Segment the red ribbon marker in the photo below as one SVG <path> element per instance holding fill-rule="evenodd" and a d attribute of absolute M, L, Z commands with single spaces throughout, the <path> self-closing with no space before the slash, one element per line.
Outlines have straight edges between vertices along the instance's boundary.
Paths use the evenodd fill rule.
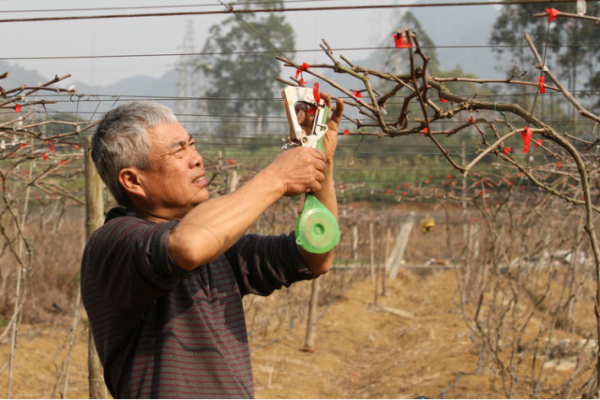
<path fill-rule="evenodd" d="M 59 160 L 58 163 L 59 165 L 62 164 L 62 160 Z"/>
<path fill-rule="evenodd" d="M 407 192 L 404 192 L 403 195 L 406 196 L 407 194 Z"/>
<path fill-rule="evenodd" d="M 303 79 L 302 77 L 299 81 L 299 83 L 300 87 L 304 87 L 304 86 L 307 82 L 303 80 Z"/>
<path fill-rule="evenodd" d="M 449 100 L 440 97 L 440 101 L 443 103 L 449 102 L 447 101 Z"/>
<path fill-rule="evenodd" d="M 15 104 L 15 111 L 16 113 L 20 113 L 21 109 L 21 105 L 17 104 Z"/>
<path fill-rule="evenodd" d="M 79 148 L 79 146 L 78 145 L 74 145 L 74 147 L 77 151 Z"/>
<path fill-rule="evenodd" d="M 47 154 L 45 151 L 43 154 L 43 159 L 46 160 L 48 159 Z"/>
<path fill-rule="evenodd" d="M 450 180 L 450 175 L 447 175 L 447 179 Z"/>
<path fill-rule="evenodd" d="M 409 187 L 409 184 L 405 184 L 405 187 Z"/>
<path fill-rule="evenodd" d="M 313 94 L 314 98 L 317 103 L 320 103 L 319 89 L 319 85 L 316 81 L 313 87 Z"/>
<path fill-rule="evenodd" d="M 429 180 L 426 180 L 425 183 L 428 184 L 429 184 Z"/>
<path fill-rule="evenodd" d="M 21 144 L 20 147 L 21 150 L 23 148 L 26 147 L 26 144 Z"/>
<path fill-rule="evenodd" d="M 524 184 L 523 186 L 522 184 L 521 189 L 524 190 L 525 188 Z"/>
<path fill-rule="evenodd" d="M 232 165 L 236 165 L 236 164 L 232 159 L 228 159 L 228 162 Z"/>
<path fill-rule="evenodd" d="M 523 153 L 528 153 L 532 136 L 532 133 L 531 128 L 527 127 L 523 127 L 524 131 L 522 133 L 521 132 L 524 143 Z"/>
<path fill-rule="evenodd" d="M 69 161 L 70 160 L 66 160 L 65 163 L 65 165 L 68 165 Z"/>
<path fill-rule="evenodd" d="M 453 187 L 455 185 L 455 181 L 452 181 L 451 184 Z"/>
<path fill-rule="evenodd" d="M 397 190 L 400 190 L 400 185 L 398 185 L 397 188 Z"/>
<path fill-rule="evenodd" d="M 358 98 L 362 98 L 362 94 L 358 91 L 360 90 L 356 90 L 353 92 L 353 96 L 357 97 Z"/>
<path fill-rule="evenodd" d="M 297 69 L 296 73 L 295 78 L 298 79 L 298 76 L 303 72 L 310 68 L 310 66 L 308 63 L 304 63 Z"/>
<path fill-rule="evenodd" d="M 405 35 L 399 32 L 394 35 L 390 36 L 394 38 L 395 46 L 397 48 L 406 48 L 413 47 L 413 43 L 409 44 L 405 37 Z"/>
<path fill-rule="evenodd" d="M 391 189 L 389 189 L 386 191 L 386 195 L 389 195 L 391 193 Z"/>
<path fill-rule="evenodd" d="M 49 144 L 49 148 L 51 152 L 55 149 L 54 148 L 52 144 L 50 142 Z"/>
<path fill-rule="evenodd" d="M 503 152 L 506 154 L 509 154 L 511 152 L 511 148 L 510 147 L 506 147 L 508 148 L 505 148 Z"/>
<path fill-rule="evenodd" d="M 467 121 L 471 123 L 474 123 L 475 121 L 472 116 L 470 116 Z"/>
<path fill-rule="evenodd" d="M 423 131 L 424 136 L 427 136 L 428 130 L 427 128 L 424 128 Z"/>
<path fill-rule="evenodd" d="M 307 113 L 308 114 L 315 114 L 316 110 L 316 108 L 314 107 L 308 107 L 310 108 L 306 111 Z"/>
<path fill-rule="evenodd" d="M 548 13 L 548 21 L 551 22 L 555 20 L 556 20 L 557 16 L 558 16 L 559 12 L 558 10 L 554 8 L 549 8 L 551 9 L 546 8 L 546 12 Z"/>
<path fill-rule="evenodd" d="M 538 79 L 539 89 L 540 93 L 546 93 L 545 84 L 545 76 L 541 75 L 543 76 L 538 77 Z"/>
<path fill-rule="evenodd" d="M 432 175 L 429 175 L 429 179 L 432 179 Z"/>
<path fill-rule="evenodd" d="M 345 136 L 349 135 L 349 133 L 348 129 L 346 129 L 345 128 L 344 133 Z"/>
<path fill-rule="evenodd" d="M 536 149 L 538 147 L 542 144 L 542 139 L 539 139 L 535 144 Z"/>
<path fill-rule="evenodd" d="M 559 168 L 561 168 L 561 164 L 559 161 L 557 164 L 558 169 Z"/>

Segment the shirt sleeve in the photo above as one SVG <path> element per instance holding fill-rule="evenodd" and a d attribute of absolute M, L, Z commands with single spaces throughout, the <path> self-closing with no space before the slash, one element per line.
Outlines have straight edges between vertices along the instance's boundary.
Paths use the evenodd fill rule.
<path fill-rule="evenodd" d="M 133 217 L 120 217 L 106 224 L 93 234 L 86 247 L 83 260 L 91 270 L 106 299 L 121 313 L 134 315 L 144 311 L 150 303 L 170 292 L 181 279 L 194 275 L 198 270 L 186 271 L 177 266 L 168 251 L 168 239 L 170 231 L 179 221 L 154 224 Z"/>
<path fill-rule="evenodd" d="M 306 265 L 297 249 L 295 233 L 293 232 L 288 235 L 274 236 L 264 236 L 255 234 L 245 235 L 229 250 L 225 254 L 234 271 L 242 295 L 253 294 L 264 296 L 268 295 L 284 286 L 289 287 L 292 283 L 303 280 L 311 280 L 317 278 Z"/>

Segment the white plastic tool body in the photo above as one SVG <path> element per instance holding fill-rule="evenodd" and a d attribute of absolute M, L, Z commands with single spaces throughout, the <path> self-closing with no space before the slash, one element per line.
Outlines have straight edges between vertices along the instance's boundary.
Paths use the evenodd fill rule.
<path fill-rule="evenodd" d="M 288 86 L 281 93 L 290 128 L 290 132 L 289 141 L 299 146 L 317 148 L 319 140 L 322 139 L 327 131 L 326 119 L 329 111 L 322 98 L 318 103 L 314 96 L 313 89 Z M 315 114 L 311 133 L 307 135 L 300 125 L 297 118 L 295 107 L 296 103 L 303 103 L 315 108 Z"/>

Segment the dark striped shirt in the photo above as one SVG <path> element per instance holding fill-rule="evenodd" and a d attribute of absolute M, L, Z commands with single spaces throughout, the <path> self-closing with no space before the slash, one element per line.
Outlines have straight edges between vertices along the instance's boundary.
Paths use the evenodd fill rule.
<path fill-rule="evenodd" d="M 93 234 L 87 244 L 82 261 L 81 280 L 82 298 L 88 315 L 109 391 L 116 398 L 215 398 L 250 398 L 255 396 L 242 299 L 248 293 L 265 296 L 296 281 L 314 278 L 297 251 L 294 234 L 277 236 L 244 235 L 231 249 L 214 261 L 189 272 L 178 267 L 168 253 L 168 234 L 178 221 L 154 224 L 139 218 L 122 208 L 115 208 L 110 212 L 104 225 Z"/>

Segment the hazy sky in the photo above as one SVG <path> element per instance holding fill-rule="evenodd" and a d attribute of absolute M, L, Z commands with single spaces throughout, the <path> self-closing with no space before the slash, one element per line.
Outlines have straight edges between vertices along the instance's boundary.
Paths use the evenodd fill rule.
<path fill-rule="evenodd" d="M 21 57 L 168 53 L 180 52 L 188 20 L 193 21 L 194 37 L 198 50 L 202 49 L 211 26 L 224 20 L 228 15 L 204 16 L 189 16 L 75 21 L 62 21 L 11 23 L 0 23 L 2 37 L 12 39 L 3 41 L 2 58 Z M 374 46 L 393 31 L 393 21 L 397 20 L 403 10 L 371 10 L 328 12 L 290 12 L 285 15 L 296 31 L 297 49 L 316 49 L 321 38 L 326 38 L 333 48 Z M 174 57 L 138 58 L 82 60 L 7 60 L 11 65 L 16 63 L 28 69 L 36 69 L 46 77 L 71 73 L 74 79 L 93 85 L 105 86 L 124 78 L 140 74 L 159 77 L 174 66 L 178 59 Z M 168 3 L 164 0 L 112 0 L 94 1 L 56 0 L 0 0 L 0 19 L 80 15 L 95 15 L 210 10 L 223 10 L 216 0 L 202 0 L 198 3 L 187 0 L 172 0 L 171 5 L 212 5 L 201 7 L 105 11 L 7 12 L 13 10 L 36 10 L 107 7 L 163 6 Z M 359 5 L 370 4 L 412 4 L 412 0 L 323 0 L 310 2 L 290 2 L 287 7 Z M 313 62 L 324 57 L 317 53 L 308 53 L 302 61 Z M 369 52 L 352 52 L 352 56 L 359 58 L 366 56 Z"/>

